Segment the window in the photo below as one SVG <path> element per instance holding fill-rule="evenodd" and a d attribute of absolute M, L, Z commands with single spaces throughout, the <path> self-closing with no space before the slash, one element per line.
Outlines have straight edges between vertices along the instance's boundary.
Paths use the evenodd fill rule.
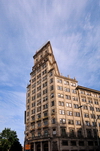
<path fill-rule="evenodd" d="M 53 128 L 53 130 L 52 134 L 55 135 L 56 135 L 56 128 Z"/>
<path fill-rule="evenodd" d="M 41 100 L 37 100 L 37 106 L 41 104 Z"/>
<path fill-rule="evenodd" d="M 59 110 L 59 114 L 65 114 L 65 111 L 63 110 Z"/>
<path fill-rule="evenodd" d="M 92 122 L 92 126 L 95 127 L 96 127 L 96 122 Z"/>
<path fill-rule="evenodd" d="M 37 71 L 38 74 L 41 70 L 41 68 L 38 68 Z"/>
<path fill-rule="evenodd" d="M 65 124 L 66 123 L 66 119 L 61 118 L 60 121 L 61 124 Z"/>
<path fill-rule="evenodd" d="M 64 140 L 62 140 L 62 146 L 68 146 L 68 141 Z"/>
<path fill-rule="evenodd" d="M 61 86 L 57 86 L 58 91 L 59 90 L 63 90 L 63 87 Z"/>
<path fill-rule="evenodd" d="M 54 101 L 52 101 L 51 104 L 51 106 L 54 106 Z"/>
<path fill-rule="evenodd" d="M 71 141 L 70 144 L 71 142 L 71 146 L 76 146 L 76 141 Z"/>
<path fill-rule="evenodd" d="M 94 111 L 94 107 L 90 106 L 90 110 L 93 111 Z"/>
<path fill-rule="evenodd" d="M 78 98 L 73 96 L 73 98 L 72 96 L 73 101 L 78 101 Z"/>
<path fill-rule="evenodd" d="M 32 107 L 36 106 L 35 105 L 35 101 L 33 104 L 32 102 Z"/>
<path fill-rule="evenodd" d="M 34 78 L 33 80 L 32 78 L 32 83 L 36 81 L 36 78 Z"/>
<path fill-rule="evenodd" d="M 48 108 L 48 104 L 44 104 L 46 105 L 43 105 L 43 109 L 47 109 Z"/>
<path fill-rule="evenodd" d="M 64 95 L 62 94 L 58 94 L 59 99 L 60 98 L 64 98 Z"/>
<path fill-rule="evenodd" d="M 27 105 L 27 109 L 29 109 L 29 105 Z"/>
<path fill-rule="evenodd" d="M 82 102 L 86 102 L 86 98 L 82 98 Z"/>
<path fill-rule="evenodd" d="M 84 113 L 84 117 L 87 118 L 89 118 L 89 114 L 88 113 Z"/>
<path fill-rule="evenodd" d="M 31 77 L 33 77 L 37 74 L 35 72 L 32 72 Z"/>
<path fill-rule="evenodd" d="M 73 114 L 73 112 L 71 111 L 67 111 L 67 115 L 72 116 Z"/>
<path fill-rule="evenodd" d="M 50 98 L 54 98 L 54 93 L 51 93 L 50 96 Z"/>
<path fill-rule="evenodd" d="M 81 121 L 77 120 L 79 121 L 76 121 L 76 125 L 81 125 Z"/>
<path fill-rule="evenodd" d="M 31 101 L 28 99 L 27 102 L 28 103 Z"/>
<path fill-rule="evenodd" d="M 32 94 L 33 94 L 37 91 L 35 90 L 36 89 L 32 90 Z"/>
<path fill-rule="evenodd" d="M 66 94 L 66 99 L 69 99 L 70 101 L 71 97 L 72 96 L 67 95 Z"/>
<path fill-rule="evenodd" d="M 79 146 L 84 146 L 84 141 L 79 141 Z"/>
<path fill-rule="evenodd" d="M 95 117 L 96 119 L 95 114 L 91 114 L 91 118 L 95 119 Z"/>
<path fill-rule="evenodd" d="M 41 123 L 39 123 L 41 122 L 37 123 L 38 127 L 41 127 Z"/>
<path fill-rule="evenodd" d="M 72 106 L 72 104 L 70 103 L 66 103 L 66 106 L 71 108 Z"/>
<path fill-rule="evenodd" d="M 69 119 L 68 120 L 68 124 L 69 124 L 73 125 L 74 123 L 74 121 Z"/>
<path fill-rule="evenodd" d="M 86 94 L 90 96 L 91 96 L 91 93 L 87 92 Z"/>
<path fill-rule="evenodd" d="M 47 75 L 45 75 L 42 79 L 42 81 L 45 81 L 47 79 Z"/>
<path fill-rule="evenodd" d="M 32 123 L 31 126 L 32 130 L 33 129 L 35 128 L 35 124 Z"/>
<path fill-rule="evenodd" d="M 64 81 L 65 86 L 66 85 L 69 85 L 69 82 L 68 81 Z"/>
<path fill-rule="evenodd" d="M 82 130 L 80 129 L 77 130 L 77 135 L 79 138 L 82 137 Z"/>
<path fill-rule="evenodd" d="M 98 100 L 94 100 L 94 104 L 98 105 L 98 103 L 99 105 Z"/>
<path fill-rule="evenodd" d="M 36 85 L 36 84 L 35 82 L 32 86 L 33 89 Z"/>
<path fill-rule="evenodd" d="M 55 124 L 56 122 L 55 118 L 52 118 L 52 124 Z"/>
<path fill-rule="evenodd" d="M 37 117 L 38 119 L 41 118 L 41 114 L 38 114 Z"/>
<path fill-rule="evenodd" d="M 43 97 L 43 102 L 47 101 L 48 100 L 48 96 L 44 96 L 46 97 Z"/>
<path fill-rule="evenodd" d="M 35 109 L 34 109 L 30 112 L 33 114 L 35 114 Z"/>
<path fill-rule="evenodd" d="M 72 89 L 72 93 L 76 94 L 78 92 L 74 89 Z"/>
<path fill-rule="evenodd" d="M 46 89 L 44 90 L 43 91 L 43 95 L 47 93 L 49 91 Z"/>
<path fill-rule="evenodd" d="M 41 132 L 38 132 L 38 136 L 41 136 Z"/>
<path fill-rule="evenodd" d="M 64 102 L 61 101 L 57 102 L 59 103 L 59 106 L 64 106 Z"/>
<path fill-rule="evenodd" d="M 47 111 L 43 113 L 45 118 L 47 115 L 48 117 L 48 112 Z"/>
<path fill-rule="evenodd" d="M 37 86 L 37 91 L 41 90 L 41 86 L 39 86 L 38 88 Z"/>
<path fill-rule="evenodd" d="M 61 136 L 66 136 L 66 129 L 65 128 L 61 128 Z"/>
<path fill-rule="evenodd" d="M 52 109 L 51 112 L 51 114 L 55 114 L 55 109 Z"/>
<path fill-rule="evenodd" d="M 45 127 L 46 126 L 48 125 L 48 121 L 46 120 L 43 121 Z"/>
<path fill-rule="evenodd" d="M 37 108 L 37 112 L 41 111 L 41 106 Z"/>
<path fill-rule="evenodd" d="M 85 91 L 80 91 L 81 94 L 85 94 Z"/>
<path fill-rule="evenodd" d="M 74 104 L 74 108 L 77 108 L 77 110 L 79 106 L 78 105 L 78 104 Z"/>
<path fill-rule="evenodd" d="M 27 116 L 29 116 L 29 112 L 27 112 Z"/>
<path fill-rule="evenodd" d="M 74 129 L 70 128 L 69 129 L 69 135 L 70 137 L 74 137 L 75 135 Z"/>
<path fill-rule="evenodd" d="M 47 87 L 47 82 L 43 83 L 43 89 L 46 85 Z"/>
<path fill-rule="evenodd" d="M 33 139 L 35 135 L 33 131 L 32 133 L 32 137 Z"/>
<path fill-rule="evenodd" d="M 88 108 L 85 104 L 83 107 L 83 109 L 88 110 Z"/>
<path fill-rule="evenodd" d="M 54 88 L 53 84 L 51 87 L 50 85 L 50 87 L 51 92 Z"/>
<path fill-rule="evenodd" d="M 93 141 L 88 141 L 88 146 L 93 146 Z"/>
<path fill-rule="evenodd" d="M 46 66 L 46 64 L 43 64 L 42 67 L 43 70 Z"/>
<path fill-rule="evenodd" d="M 100 115 L 97 115 L 97 119 L 100 119 Z"/>
<path fill-rule="evenodd" d="M 61 79 L 57 79 L 58 84 L 59 83 L 62 83 L 62 80 Z"/>
<path fill-rule="evenodd" d="M 52 70 L 49 74 L 50 78 L 53 74 L 53 71 Z"/>
<path fill-rule="evenodd" d="M 47 72 L 46 68 L 42 73 L 42 75 L 46 74 Z"/>
<path fill-rule="evenodd" d="M 90 100 L 89 98 L 88 103 L 92 104 L 93 103 L 91 99 Z"/>
<path fill-rule="evenodd" d="M 53 78 L 50 79 L 50 84 L 53 83 Z"/>
<path fill-rule="evenodd" d="M 70 85 L 75 87 L 76 85 L 76 83 L 70 83 L 72 84 Z"/>
<path fill-rule="evenodd" d="M 28 93 L 27 96 L 28 98 L 30 95 L 30 93 Z"/>
<path fill-rule="evenodd" d="M 48 130 L 44 130 L 44 135 L 47 136 L 48 136 Z"/>
<path fill-rule="evenodd" d="M 95 108 L 96 110 L 96 112 L 100 112 L 100 108 Z"/>
<path fill-rule="evenodd" d="M 32 115 L 31 120 L 35 120 L 35 116 L 33 116 Z"/>
<path fill-rule="evenodd" d="M 37 85 L 39 85 L 41 83 L 41 79 L 37 81 Z"/>
<path fill-rule="evenodd" d="M 90 122 L 89 121 L 85 121 L 85 125 L 88 126 L 90 126 Z"/>
<path fill-rule="evenodd" d="M 34 96 L 36 95 L 32 96 L 32 101 L 35 100 L 36 97 Z"/>
<path fill-rule="evenodd" d="M 66 92 L 70 92 L 70 89 L 68 88 L 64 88 L 65 93 Z"/>
<path fill-rule="evenodd" d="M 40 92 L 38 93 L 37 94 L 37 98 L 41 97 L 41 92 Z"/>
<path fill-rule="evenodd" d="M 38 79 L 42 76 L 41 75 L 42 74 L 37 75 L 37 79 Z M 36 79 L 35 78 L 35 80 L 36 80 Z"/>
<path fill-rule="evenodd" d="M 74 112 L 74 116 L 79 117 L 80 117 L 80 112 Z"/>

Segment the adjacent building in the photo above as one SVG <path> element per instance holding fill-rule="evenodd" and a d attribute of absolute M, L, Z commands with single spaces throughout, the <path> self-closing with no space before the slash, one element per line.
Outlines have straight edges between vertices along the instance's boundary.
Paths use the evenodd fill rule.
<path fill-rule="evenodd" d="M 78 81 L 69 77 L 62 76 L 59 71 L 57 63 L 54 56 L 50 42 L 48 42 L 33 56 L 34 60 L 34 65 L 30 74 L 30 82 L 27 87 L 26 100 L 25 123 L 25 145 L 29 144 L 31 151 L 98 151 L 99 140 L 100 132 L 100 91 L 95 90 L 85 87 L 78 85 Z"/>

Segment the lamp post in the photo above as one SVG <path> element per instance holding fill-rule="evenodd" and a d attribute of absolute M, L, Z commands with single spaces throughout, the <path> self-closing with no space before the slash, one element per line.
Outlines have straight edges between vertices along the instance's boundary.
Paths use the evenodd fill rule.
<path fill-rule="evenodd" d="M 94 116 L 94 123 L 95 129 L 97 133 L 97 143 L 99 149 L 99 145 L 98 134 L 97 124 L 97 120 L 98 120 L 96 116 Z M 77 108 L 82 108 L 83 106 L 88 105 L 91 107 L 92 107 L 92 116 L 93 114 L 93 110 L 94 112 L 93 105 L 91 103 L 87 103 L 85 104 L 80 106 Z M 94 113 L 94 115 L 95 115 L 95 114 Z M 83 122 L 84 122 L 84 121 L 83 120 Z"/>

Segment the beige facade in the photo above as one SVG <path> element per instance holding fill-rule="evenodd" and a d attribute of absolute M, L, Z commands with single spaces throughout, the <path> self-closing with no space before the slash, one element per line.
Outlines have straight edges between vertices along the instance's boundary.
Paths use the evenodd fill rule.
<path fill-rule="evenodd" d="M 78 81 L 74 78 L 73 80 L 69 77 L 65 77 L 60 74 L 52 49 L 50 42 L 48 42 L 33 56 L 34 60 L 34 65 L 30 74 L 30 83 L 27 87 L 26 101 L 25 124 L 25 144 L 31 144 L 31 151 L 97 151 L 98 149 L 100 133 L 100 91 L 95 90 L 80 86 L 78 86 Z"/>

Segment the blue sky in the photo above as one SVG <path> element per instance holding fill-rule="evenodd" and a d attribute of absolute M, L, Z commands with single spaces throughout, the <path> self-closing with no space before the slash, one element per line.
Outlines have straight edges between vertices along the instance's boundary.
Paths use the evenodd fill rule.
<path fill-rule="evenodd" d="M 61 73 L 65 76 L 70 75 L 71 79 L 72 78 L 76 77 L 78 84 L 84 86 L 98 90 L 100 90 L 100 0 L 42 0 L 4 0 L 0 0 L 0 76 L 0 132 L 6 127 L 16 130 L 21 143 L 23 144 L 24 138 L 24 115 L 26 96 L 26 87 L 30 78 L 30 74 L 33 63 L 33 56 L 38 49 L 49 40 L 51 43 L 54 53 L 56 59 Z"/>

